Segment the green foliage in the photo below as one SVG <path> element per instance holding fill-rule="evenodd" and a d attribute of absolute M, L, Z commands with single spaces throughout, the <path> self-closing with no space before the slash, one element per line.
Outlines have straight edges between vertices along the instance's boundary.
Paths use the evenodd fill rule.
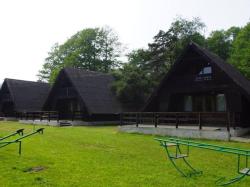
<path fill-rule="evenodd" d="M 39 79 L 53 83 L 58 73 L 62 68 L 67 66 L 83 68 L 89 70 L 104 72 L 112 72 L 116 80 L 113 86 L 113 90 L 120 100 L 128 105 L 132 105 L 137 108 L 141 108 L 152 91 L 160 82 L 163 77 L 168 71 L 174 63 L 186 45 L 192 41 L 209 49 L 225 60 L 228 60 L 242 72 L 245 76 L 250 77 L 249 36 L 249 22 L 244 29 L 237 27 L 232 27 L 227 30 L 217 30 L 212 32 L 207 39 L 204 35 L 205 24 L 198 18 L 189 20 L 178 17 L 172 23 L 169 29 L 165 31 L 161 30 L 153 37 L 153 42 L 148 44 L 148 49 L 138 49 L 134 50 L 127 55 L 129 62 L 121 64 L 118 60 L 121 50 L 121 45 L 116 34 L 109 28 L 91 28 L 85 29 L 75 34 L 62 45 L 55 44 L 49 53 L 45 63 L 39 73 Z"/>
<path fill-rule="evenodd" d="M 49 53 L 45 63 L 43 66 L 42 70 L 39 71 L 39 79 L 42 80 L 48 81 L 52 83 L 55 79 L 59 71 L 64 67 L 77 67 L 85 69 L 94 71 L 107 72 L 119 65 L 117 58 L 120 54 L 120 44 L 117 36 L 110 28 L 106 27 L 104 28 L 91 28 L 85 29 L 75 34 L 62 45 L 55 44 Z"/>
<path fill-rule="evenodd" d="M 205 42 L 205 38 L 202 34 L 205 24 L 201 22 L 199 18 L 195 18 L 192 20 L 188 20 L 181 18 L 177 18 L 171 25 L 167 31 L 160 31 L 154 38 L 153 43 L 148 44 L 150 53 L 152 57 L 150 65 L 152 70 L 154 73 L 154 79 L 161 80 L 162 76 L 168 71 L 175 61 L 180 54 L 183 49 L 188 43 L 192 41 L 204 46 Z"/>
<path fill-rule="evenodd" d="M 141 68 L 137 67 L 132 64 L 125 64 L 122 68 L 113 72 L 113 74 L 116 80 L 114 84 L 113 83 L 113 88 L 118 98 L 121 102 L 127 104 L 124 106 L 130 109 L 130 110 L 134 110 L 139 109 L 142 107 L 152 90 L 151 90 L 153 86 L 153 81 L 149 78 L 151 78 L 149 74 Z"/>
<path fill-rule="evenodd" d="M 211 32 L 210 36 L 207 39 L 207 48 L 222 58 L 222 59 L 227 60 L 229 57 L 231 51 L 232 45 L 232 43 L 236 37 L 240 30 L 240 28 L 238 27 L 231 27 L 231 28 L 225 31 L 226 30 L 218 30 Z"/>
<path fill-rule="evenodd" d="M 250 78 L 250 23 L 249 23 L 244 27 L 242 28 L 233 42 L 232 46 L 232 50 L 229 61 L 231 63 L 237 68 L 238 68 L 241 73 L 247 77 Z"/>
<path fill-rule="evenodd" d="M 205 39 L 201 32 L 205 25 L 197 18 L 195 18 L 191 21 L 179 18 L 172 23 L 170 28 L 166 31 L 160 31 L 154 38 L 153 43 L 148 44 L 148 49 L 141 49 L 135 50 L 128 54 L 128 63 L 115 72 L 119 75 L 116 77 L 116 82 L 113 86 L 114 91 L 120 100 L 126 103 L 133 103 L 137 108 L 141 108 L 145 103 L 148 97 L 156 86 L 160 82 L 162 78 L 167 72 L 180 54 L 183 48 L 191 41 L 193 41 L 201 45 L 205 45 Z"/>
<path fill-rule="evenodd" d="M 232 177 L 237 174 L 236 169 L 236 160 L 235 156 L 223 154 L 208 150 L 195 149 L 190 149 L 190 155 L 189 160 L 197 169 L 205 171 L 202 176 L 195 176 L 188 179 L 179 175 L 167 159 L 161 146 L 157 142 L 153 140 L 153 136 L 123 133 L 119 133 L 115 127 L 75 127 L 71 128 L 67 127 L 62 127 L 58 128 L 46 126 L 43 135 L 37 135 L 24 140 L 23 145 L 23 152 L 21 156 L 18 155 L 18 146 L 14 145 L 0 149 L 1 166 L 0 169 L 0 186 L 5 187 L 95 187 L 181 187 L 204 187 L 215 186 L 215 180 L 224 176 Z M 25 132 L 30 132 L 34 129 L 32 125 L 22 125 L 16 122 L 0 122 L 0 137 L 21 128 L 25 128 Z M 202 143 L 210 143 L 234 147 L 249 149 L 250 143 L 242 143 L 202 140 L 198 140 Z M 249 187 L 250 178 L 247 177 L 235 186 Z M 41 170 L 32 170 L 32 168 L 44 168 Z M 182 163 L 178 163 L 180 167 L 183 167 Z"/>

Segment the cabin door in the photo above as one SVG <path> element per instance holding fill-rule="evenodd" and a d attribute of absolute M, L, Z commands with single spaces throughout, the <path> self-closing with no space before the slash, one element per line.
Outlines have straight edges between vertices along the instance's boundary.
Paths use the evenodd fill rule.
<path fill-rule="evenodd" d="M 60 99 L 62 100 L 58 100 L 56 105 L 56 109 L 59 113 L 61 119 L 71 119 L 72 115 L 72 114 L 77 108 L 77 101 L 74 99 Z"/>
<path fill-rule="evenodd" d="M 193 99 L 193 111 L 198 112 L 215 112 L 216 110 L 216 101 L 214 96 L 210 95 L 201 95 L 197 96 L 194 96 Z"/>

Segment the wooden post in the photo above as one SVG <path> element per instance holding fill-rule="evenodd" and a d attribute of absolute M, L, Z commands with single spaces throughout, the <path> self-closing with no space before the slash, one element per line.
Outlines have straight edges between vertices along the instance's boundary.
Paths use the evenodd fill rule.
<path fill-rule="evenodd" d="M 178 128 L 178 124 L 179 122 L 178 118 L 178 114 L 176 112 L 176 128 Z"/>
<path fill-rule="evenodd" d="M 233 114 L 233 128 L 235 131 L 236 127 L 236 117 L 234 116 L 236 116 L 235 112 L 231 113 Z"/>
<path fill-rule="evenodd" d="M 230 116 L 230 112 L 227 112 L 228 123 L 227 124 L 227 131 L 230 132 L 231 121 Z"/>
<path fill-rule="evenodd" d="M 199 130 L 203 129 L 202 128 L 202 122 L 201 115 L 200 111 L 198 115 L 199 121 Z"/>
<path fill-rule="evenodd" d="M 50 112 L 48 112 L 48 120 L 50 123 Z"/>
<path fill-rule="evenodd" d="M 122 126 L 123 125 L 122 116 L 124 114 L 120 113 L 120 126 Z"/>
<path fill-rule="evenodd" d="M 155 128 L 157 128 L 158 122 L 158 114 L 156 113 L 154 113 L 154 122 Z"/>
<path fill-rule="evenodd" d="M 74 121 L 74 117 L 75 113 L 73 110 L 72 113 L 71 120 Z"/>
<path fill-rule="evenodd" d="M 139 115 L 140 114 L 136 113 L 136 127 L 140 126 L 139 125 Z"/>
<path fill-rule="evenodd" d="M 136 127 L 139 127 L 139 113 L 137 113 L 135 114 L 136 118 Z"/>

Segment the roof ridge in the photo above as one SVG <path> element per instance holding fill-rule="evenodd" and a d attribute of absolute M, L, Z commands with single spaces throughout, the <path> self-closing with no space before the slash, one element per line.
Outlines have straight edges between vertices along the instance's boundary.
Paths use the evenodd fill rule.
<path fill-rule="evenodd" d="M 108 74 L 103 72 L 97 71 L 88 70 L 83 68 L 71 67 L 66 67 L 61 70 L 68 70 L 66 69 L 71 70 L 75 70 L 87 72 L 95 74 L 110 75 Z"/>
<path fill-rule="evenodd" d="M 46 84 L 50 84 L 46 82 L 35 81 L 25 80 L 19 79 L 9 78 L 5 78 L 4 81 L 6 80 L 7 81 L 15 81 L 26 82 L 35 83 Z"/>

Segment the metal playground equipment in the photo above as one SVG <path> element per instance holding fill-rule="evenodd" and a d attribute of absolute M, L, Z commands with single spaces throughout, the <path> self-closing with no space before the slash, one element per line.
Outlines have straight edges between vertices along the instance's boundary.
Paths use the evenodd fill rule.
<path fill-rule="evenodd" d="M 23 130 L 24 132 L 24 129 L 20 129 L 15 132 L 12 133 L 4 137 L 0 138 L 0 148 L 2 148 L 12 144 L 18 143 L 19 145 L 19 155 L 21 155 L 22 147 L 22 140 L 28 137 L 38 133 L 40 134 L 44 134 L 43 133 L 44 128 L 40 128 L 32 132 L 25 135 L 24 136 Z M 7 139 L 11 137 L 16 136 L 14 135 L 17 135 L 21 136 L 13 140 L 6 141 L 6 139 Z"/>
<path fill-rule="evenodd" d="M 232 154 L 237 156 L 237 171 L 238 175 L 234 178 L 228 180 L 224 177 L 216 181 L 216 184 L 221 186 L 225 186 L 236 182 L 241 180 L 246 176 L 250 176 L 250 168 L 248 167 L 248 163 L 250 155 L 250 150 L 247 150 L 229 147 L 215 145 L 203 143 L 175 138 L 164 138 L 166 139 L 159 138 L 155 138 L 155 140 L 159 141 L 161 146 L 166 150 L 167 156 L 172 164 L 181 175 L 185 177 L 189 177 L 193 175 L 201 175 L 202 171 L 197 170 L 190 164 L 186 158 L 189 157 L 190 152 L 189 149 L 190 147 L 194 147 L 198 148 L 211 150 L 226 153 Z M 190 173 L 186 173 L 177 165 L 176 161 L 177 159 L 181 159 L 190 171 Z M 244 162 L 245 167 L 242 169 L 240 168 L 242 160 L 243 157 L 244 159 L 245 164 Z M 174 147 L 175 149 L 174 153 L 169 149 L 170 147 Z M 184 152 L 181 148 L 186 147 L 185 154 Z"/>

